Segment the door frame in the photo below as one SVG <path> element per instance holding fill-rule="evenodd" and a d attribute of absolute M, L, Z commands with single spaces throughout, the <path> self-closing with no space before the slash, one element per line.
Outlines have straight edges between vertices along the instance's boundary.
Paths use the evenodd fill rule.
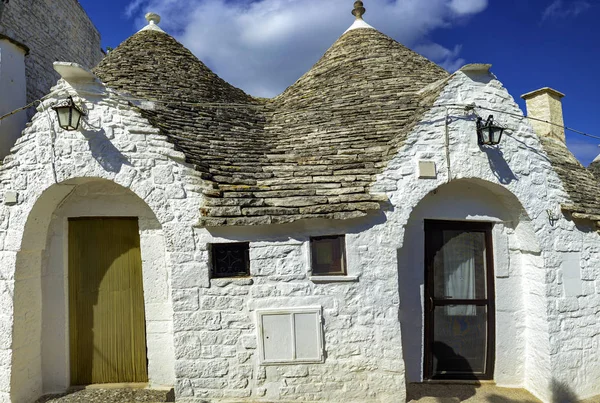
<path fill-rule="evenodd" d="M 492 380 L 494 375 L 496 338 L 495 307 L 494 262 L 493 240 L 492 235 L 493 226 L 492 222 L 442 220 L 426 219 L 424 223 L 424 272 L 424 333 L 423 356 L 423 380 Z M 488 307 L 487 324 L 487 338 L 486 369 L 484 374 L 474 374 L 462 376 L 454 374 L 442 375 L 434 375 L 432 345 L 434 340 L 433 336 L 434 326 L 434 317 L 433 313 L 436 306 L 452 305 L 458 303 L 468 302 L 473 305 L 484 306 Z M 436 300 L 433 296 L 433 255 L 430 251 L 433 246 L 429 234 L 434 230 L 459 230 L 479 232 L 485 232 L 486 262 L 486 275 L 487 300 L 456 300 L 450 301 Z"/>

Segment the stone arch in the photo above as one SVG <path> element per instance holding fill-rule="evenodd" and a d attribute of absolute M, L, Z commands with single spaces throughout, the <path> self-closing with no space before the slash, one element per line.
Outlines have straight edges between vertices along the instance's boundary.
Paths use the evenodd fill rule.
<path fill-rule="evenodd" d="M 400 307 L 400 317 L 407 382 L 421 382 L 423 378 L 424 347 L 423 343 L 424 315 L 424 219 L 493 222 L 494 271 L 496 300 L 496 350 L 494 380 L 501 386 L 520 386 L 528 384 L 526 344 L 532 335 L 526 333 L 526 319 L 532 311 L 540 315 L 546 312 L 542 301 L 529 297 L 537 292 L 543 293 L 544 278 L 534 279 L 535 274 L 543 277 L 542 270 L 524 270 L 544 267 L 540 246 L 537 240 L 533 223 L 518 197 L 503 186 L 480 179 L 472 178 L 455 180 L 442 185 L 431 191 L 414 206 L 404 228 L 403 243 L 398 252 Z M 547 347 L 542 342 L 538 347 L 540 351 Z"/>
<path fill-rule="evenodd" d="M 175 251 L 169 238 L 168 222 L 164 220 L 164 207 L 168 202 L 146 192 L 144 199 L 134 189 L 145 188 L 134 181 L 131 186 L 125 187 L 107 179 L 87 177 L 71 179 L 48 187 L 35 198 L 30 194 L 29 210 L 24 206 L 10 215 L 21 216 L 25 223 L 16 257 L 13 316 L 11 379 L 11 399 L 15 402 L 31 402 L 44 393 L 63 392 L 69 385 L 68 298 L 67 285 L 67 221 L 69 217 L 96 216 L 135 216 L 139 221 L 146 322 L 148 365 L 150 386 L 172 386 L 175 381 L 172 325 L 173 315 L 170 284 L 171 270 L 168 253 Z"/>

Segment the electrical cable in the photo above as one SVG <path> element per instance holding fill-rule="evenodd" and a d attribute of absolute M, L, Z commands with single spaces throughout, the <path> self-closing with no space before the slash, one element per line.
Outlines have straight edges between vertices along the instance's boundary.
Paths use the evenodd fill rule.
<path fill-rule="evenodd" d="M 121 99 L 133 102 L 148 102 L 174 106 L 178 105 L 183 106 L 222 109 L 264 109 L 265 105 L 255 104 L 223 103 L 215 102 L 196 102 L 161 100 L 154 100 L 145 98 L 122 95 L 114 92 L 100 92 L 78 91 L 80 93 L 85 93 L 97 96 L 116 96 Z M 440 104 L 431 106 L 418 108 L 424 110 L 438 108 L 456 107 L 466 109 L 479 109 L 506 115 L 518 118 L 522 120 L 527 119 L 544 123 L 584 136 L 595 139 L 600 140 L 600 136 L 596 136 L 570 127 L 551 122 L 546 120 L 518 114 L 474 104 Z M 4 115 L 0 116 L 0 122 L 4 119 L 12 115 L 35 105 L 35 103 L 43 101 L 62 91 L 56 91 L 45 96 L 11 112 Z M 313 109 L 323 111 L 322 107 Z"/>

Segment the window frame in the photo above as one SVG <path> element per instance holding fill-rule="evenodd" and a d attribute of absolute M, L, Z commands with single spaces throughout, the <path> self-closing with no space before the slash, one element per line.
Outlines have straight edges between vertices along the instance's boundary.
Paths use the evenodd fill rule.
<path fill-rule="evenodd" d="M 324 363 L 325 359 L 325 355 L 323 331 L 323 327 L 322 306 L 312 306 L 308 307 L 280 308 L 256 309 L 256 326 L 258 334 L 258 338 L 257 342 L 259 355 L 259 362 L 261 366 L 282 365 L 317 364 Z M 315 314 L 317 322 L 317 338 L 319 357 L 315 358 L 308 358 L 302 359 L 294 358 L 286 360 L 284 359 L 267 359 L 265 356 L 264 335 L 265 337 L 262 321 L 263 316 L 274 315 L 287 315 L 291 316 L 291 329 L 290 327 L 293 356 L 296 356 L 296 341 L 295 314 Z"/>
<path fill-rule="evenodd" d="M 310 237 L 310 264 L 311 276 L 318 277 L 344 277 L 348 276 L 348 273 L 346 257 L 346 238 L 345 233 L 341 235 L 334 235 Z M 315 270 L 316 266 L 316 252 L 315 243 L 325 240 L 338 240 L 337 244 L 332 242 L 332 245 L 337 245 L 337 248 L 332 249 L 333 260 L 335 261 L 339 260 L 340 264 L 340 271 L 327 271 Z"/>
<path fill-rule="evenodd" d="M 250 266 L 250 258 L 249 254 L 250 246 L 249 242 L 233 242 L 229 243 L 211 243 L 210 246 L 211 261 L 210 276 L 211 279 L 228 279 L 247 278 L 251 277 Z M 216 253 L 216 249 L 221 248 L 232 248 L 237 247 L 244 247 L 245 271 L 243 274 L 240 272 L 235 275 L 227 274 L 223 275 L 219 275 L 217 270 Z"/>

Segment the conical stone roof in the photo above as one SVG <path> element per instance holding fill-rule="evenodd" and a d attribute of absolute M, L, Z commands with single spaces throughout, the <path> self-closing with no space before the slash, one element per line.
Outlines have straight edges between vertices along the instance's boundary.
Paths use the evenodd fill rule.
<path fill-rule="evenodd" d="M 599 182 L 600 180 L 600 156 L 595 160 L 594 160 L 588 168 L 589 171 L 596 177 Z"/>
<path fill-rule="evenodd" d="M 156 30 L 142 30 L 128 39 L 104 58 L 94 70 L 95 74 L 108 86 L 136 99 L 154 101 L 154 109 L 143 109 L 141 113 L 166 135 L 196 168 L 204 173 L 208 181 L 213 179 L 209 167 L 218 162 L 235 160 L 240 155 L 249 154 L 260 160 L 263 148 L 261 116 L 255 111 L 260 102 L 221 79 L 181 44 L 164 32 Z M 223 105 L 223 108 L 189 105 L 199 103 Z M 226 108 L 227 105 L 240 105 L 235 108 Z"/>
<path fill-rule="evenodd" d="M 140 31 L 109 54 L 94 71 L 108 86 L 140 98 L 159 101 L 153 110 L 142 110 L 143 114 L 170 139 L 204 175 L 207 199 L 200 224 L 204 226 L 284 223 L 309 218 L 343 219 L 361 216 L 380 208 L 381 197 L 370 193 L 370 186 L 414 126 L 439 94 L 421 91 L 428 85 L 449 76 L 442 68 L 370 27 L 350 30 L 340 37 L 315 66 L 282 94 L 271 100 L 255 99 L 220 79 L 180 44 L 167 34 L 153 30 Z M 183 103 L 217 103 L 221 106 L 191 106 Z"/>
<path fill-rule="evenodd" d="M 548 136 L 540 136 L 540 140 L 554 170 L 558 175 L 570 199 L 570 203 L 561 206 L 563 211 L 569 213 L 574 219 L 582 219 L 595 221 L 600 228 L 600 182 L 599 177 L 595 177 L 593 168 L 587 169 L 582 165 L 566 146 L 563 142 L 559 141 Z"/>

